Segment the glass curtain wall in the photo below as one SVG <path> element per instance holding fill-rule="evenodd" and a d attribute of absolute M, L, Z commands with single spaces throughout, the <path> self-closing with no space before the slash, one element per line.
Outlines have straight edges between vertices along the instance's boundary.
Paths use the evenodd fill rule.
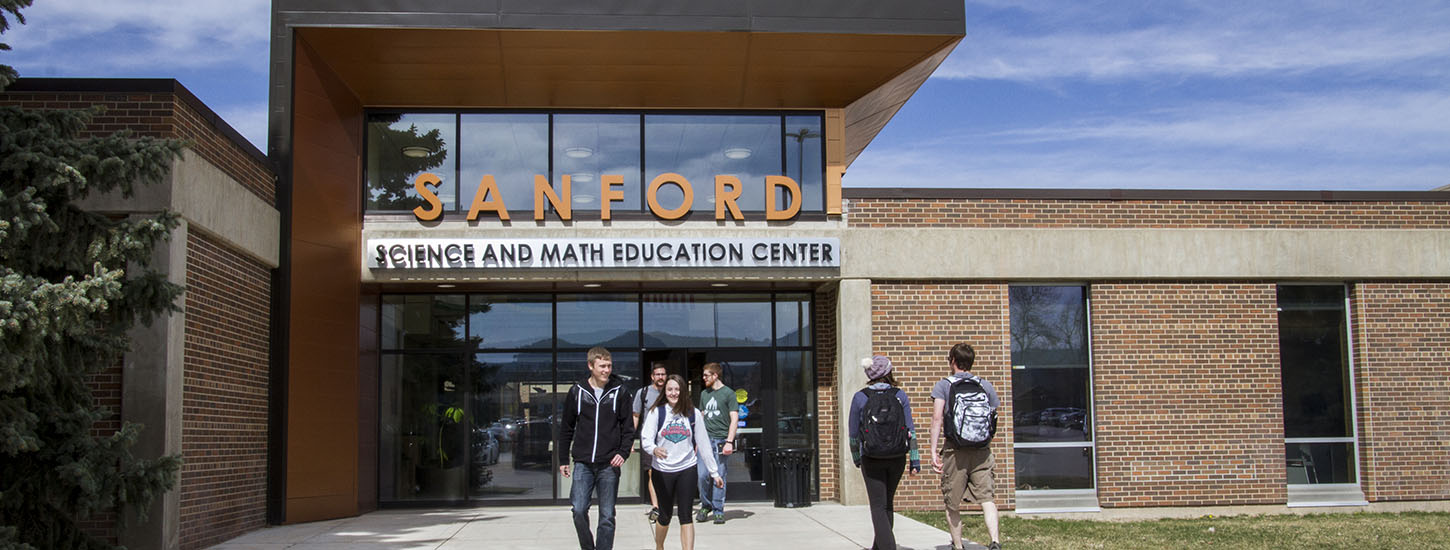
<path fill-rule="evenodd" d="M 1009 290 L 1011 336 L 1012 391 L 1016 485 L 1018 492 L 1078 490 L 1090 493 L 1095 489 L 1094 442 L 1092 423 L 1092 376 L 1089 346 L 1087 292 L 1083 286 L 1012 286 Z"/>
<path fill-rule="evenodd" d="M 823 119 L 820 114 L 716 113 L 645 113 L 529 112 L 427 113 L 376 112 L 368 114 L 364 202 L 367 213 L 403 213 L 430 206 L 416 191 L 415 181 L 423 174 L 435 174 L 439 181 L 427 183 L 442 204 L 444 220 L 467 214 L 485 177 L 491 177 L 496 190 L 480 200 L 501 202 L 508 211 L 533 211 L 535 176 L 544 175 L 562 199 L 562 175 L 570 175 L 570 208 L 580 211 L 600 211 L 602 175 L 621 175 L 624 181 L 610 190 L 622 193 L 622 199 L 611 203 L 611 212 L 647 212 L 647 186 L 662 173 L 678 173 L 689 181 L 693 193 L 691 211 L 713 213 L 715 206 L 715 175 L 734 176 L 741 183 L 735 203 L 742 212 L 763 212 L 767 206 L 765 175 L 785 175 L 800 185 L 800 213 L 824 211 L 824 154 Z M 662 209 L 680 208 L 685 196 L 679 186 L 663 185 L 655 196 Z M 778 189 L 774 204 L 779 211 L 789 206 L 785 192 Z"/>
<path fill-rule="evenodd" d="M 1357 452 L 1345 287 L 1341 285 L 1280 285 L 1277 290 L 1287 478 L 1288 485 L 1358 484 Z"/>
<path fill-rule="evenodd" d="M 585 356 L 588 349 L 599 344 L 611 350 L 615 374 L 624 379 L 629 393 L 642 384 L 642 356 L 645 349 L 687 349 L 697 353 L 742 350 L 772 358 L 777 364 L 761 372 L 773 373 L 774 390 L 751 393 L 770 397 L 774 406 L 761 405 L 761 410 L 779 411 L 774 420 L 780 440 L 774 446 L 813 448 L 817 437 L 810 294 L 657 294 L 502 294 L 384 295 L 381 299 L 379 438 L 380 500 L 385 503 L 483 501 L 548 501 L 568 497 L 569 480 L 558 475 L 552 449 L 562 404 L 570 387 L 586 377 Z M 622 471 L 620 497 L 639 497 L 640 469 L 635 453 Z M 738 460 L 735 467 L 750 466 Z"/>

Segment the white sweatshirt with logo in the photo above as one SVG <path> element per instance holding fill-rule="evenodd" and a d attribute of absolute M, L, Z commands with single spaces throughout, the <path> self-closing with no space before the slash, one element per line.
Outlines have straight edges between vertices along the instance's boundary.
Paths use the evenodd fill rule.
<path fill-rule="evenodd" d="M 696 408 L 693 424 L 688 417 L 677 414 L 666 403 L 663 426 L 659 421 L 659 408 L 650 409 L 643 414 L 641 429 L 641 444 L 643 451 L 653 457 L 652 469 L 667 473 L 682 471 L 701 462 L 712 477 L 718 475 L 718 468 L 701 412 Z M 662 459 L 655 457 L 654 450 L 657 446 L 667 450 L 667 457 Z"/>

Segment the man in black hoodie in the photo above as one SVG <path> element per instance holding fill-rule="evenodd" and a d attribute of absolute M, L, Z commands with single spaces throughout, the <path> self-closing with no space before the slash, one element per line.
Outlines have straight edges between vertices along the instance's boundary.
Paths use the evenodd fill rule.
<path fill-rule="evenodd" d="M 621 468 L 629 454 L 635 435 L 631 411 L 631 396 L 623 389 L 620 377 L 612 375 L 612 361 L 610 353 L 602 347 L 594 347 L 587 352 L 589 376 L 570 388 L 564 404 L 558 449 L 559 471 L 565 477 L 571 477 L 570 461 L 574 464 L 570 497 L 574 522 L 581 550 L 612 550 L 615 530 L 615 507 Z M 591 494 L 596 492 L 599 503 L 599 518 L 596 538 L 590 530 L 588 516 Z"/>

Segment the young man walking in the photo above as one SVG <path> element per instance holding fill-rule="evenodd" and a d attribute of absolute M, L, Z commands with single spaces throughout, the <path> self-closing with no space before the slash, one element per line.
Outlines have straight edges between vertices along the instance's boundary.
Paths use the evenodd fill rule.
<path fill-rule="evenodd" d="M 612 550 L 615 530 L 615 507 L 621 468 L 629 454 L 635 437 L 635 429 L 630 415 L 631 397 L 622 387 L 620 378 L 612 374 L 611 354 L 601 346 L 587 351 L 588 376 L 571 387 L 564 402 L 558 449 L 559 471 L 565 477 L 571 477 L 570 462 L 574 463 L 570 499 L 574 522 L 581 550 Z M 599 517 L 596 535 L 589 530 L 589 508 L 592 493 L 599 501 Z"/>
<path fill-rule="evenodd" d="M 941 484 L 952 547 L 957 550 L 963 548 L 961 533 L 962 526 L 960 509 L 963 499 L 981 505 L 990 540 L 989 550 L 1000 550 L 998 511 L 994 501 L 995 464 L 989 444 L 996 428 L 996 410 L 1000 402 L 994 387 L 986 380 L 971 374 L 975 356 L 975 350 L 965 342 L 952 347 L 948 355 L 952 375 L 936 383 L 931 392 L 934 404 L 930 436 L 933 470 L 941 474 Z M 945 447 L 938 454 L 938 440 L 944 433 L 947 439 Z"/>
<path fill-rule="evenodd" d="M 668 368 L 666 362 L 656 361 L 651 364 L 651 384 L 637 390 L 634 395 L 632 408 L 634 424 L 637 434 L 640 427 L 642 415 L 653 406 L 662 394 L 668 375 Z M 646 473 L 648 495 L 650 500 L 651 508 L 647 514 L 648 521 L 655 522 L 659 515 L 659 504 L 652 477 L 647 474 L 650 470 L 653 457 L 648 453 L 641 453 L 641 463 Z"/>
<path fill-rule="evenodd" d="M 704 421 L 719 470 L 719 479 L 726 479 L 725 459 L 734 452 L 734 444 L 739 416 L 739 407 L 734 390 L 724 385 L 720 378 L 722 370 L 719 363 L 712 362 L 704 365 L 702 376 L 704 385 L 699 402 L 704 415 Z M 701 506 L 695 517 L 697 523 L 712 519 L 715 524 L 725 524 L 724 505 L 726 491 L 723 484 L 718 487 L 706 473 L 699 473 L 698 478 Z"/>

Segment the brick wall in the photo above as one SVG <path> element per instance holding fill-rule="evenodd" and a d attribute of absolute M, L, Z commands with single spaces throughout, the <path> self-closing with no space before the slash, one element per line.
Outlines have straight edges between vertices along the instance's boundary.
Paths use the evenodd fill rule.
<path fill-rule="evenodd" d="M 939 487 L 939 477 L 930 473 L 929 441 L 932 409 L 930 392 L 933 385 L 951 372 L 945 358 L 952 345 L 962 341 L 972 344 L 978 354 L 973 372 L 992 382 L 1003 399 L 998 418 L 1012 419 L 1008 297 L 1007 286 L 1001 283 L 921 282 L 874 281 L 872 287 L 873 353 L 885 355 L 892 360 L 896 377 L 910 398 L 923 458 L 923 476 L 904 476 L 895 499 L 899 509 L 938 510 L 942 505 Z M 995 502 L 1003 509 L 1015 508 L 1013 485 L 1012 425 L 1005 421 L 999 423 L 999 432 L 991 445 L 997 465 Z"/>
<path fill-rule="evenodd" d="M 181 543 L 183 549 L 203 548 L 264 526 L 265 516 L 268 401 L 270 270 L 195 228 L 187 237 L 187 259 L 182 448 L 184 463 L 180 476 L 181 506 Z"/>
<path fill-rule="evenodd" d="M 1186 282 L 1160 283 L 1115 282 L 1091 285 L 1091 305 L 1099 495 L 1102 507 L 1229 505 L 1283 503 L 1287 501 L 1275 285 L 1260 283 Z"/>
<path fill-rule="evenodd" d="M 269 166 L 220 132 L 216 115 L 195 106 L 184 96 L 173 92 L 46 92 L 22 91 L 0 93 L 0 105 L 16 105 L 33 109 L 82 109 L 96 105 L 105 106 L 106 112 L 94 118 L 83 135 L 90 136 L 107 136 L 121 130 L 129 130 L 138 136 L 178 138 L 191 141 L 191 150 L 226 173 L 268 204 L 275 206 L 275 184 Z"/>
<path fill-rule="evenodd" d="M 1444 228 L 1450 225 L 1450 202 L 1336 202 L 1153 200 L 942 199 L 850 199 L 847 217 L 850 227 L 1079 228 L 1163 228 L 1184 229 L 1207 228 L 1303 229 L 1401 229 Z"/>
<path fill-rule="evenodd" d="M 816 387 L 818 426 L 818 500 L 835 500 L 839 498 L 838 471 L 840 458 L 836 451 L 839 439 L 840 422 L 836 395 L 837 373 L 837 303 L 840 289 L 834 285 L 829 285 L 816 292 L 814 297 L 813 318 L 816 363 L 817 367 Z"/>
<path fill-rule="evenodd" d="M 1369 501 L 1450 499 L 1450 321 L 1450 282 L 1392 283 L 1371 282 L 1353 285 L 1351 300 L 1356 385 L 1358 397 L 1362 489 Z"/>
<path fill-rule="evenodd" d="M 106 409 L 110 414 L 92 425 L 91 434 L 98 438 L 108 437 L 116 433 L 121 427 L 121 419 L 123 380 L 123 362 L 119 362 L 90 376 L 87 383 L 91 390 L 93 399 L 97 405 Z M 118 543 L 117 533 L 115 529 L 115 513 L 106 511 L 79 522 L 82 529 L 87 533 L 113 544 Z"/>

